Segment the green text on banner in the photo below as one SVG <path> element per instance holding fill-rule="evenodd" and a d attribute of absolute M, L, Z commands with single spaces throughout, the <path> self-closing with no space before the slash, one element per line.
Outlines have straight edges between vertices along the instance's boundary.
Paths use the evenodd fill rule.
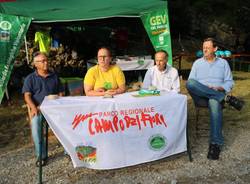
<path fill-rule="evenodd" d="M 31 18 L 17 16 L 2 14 L 0 12 L 0 104 L 1 102 L 4 94 L 13 66 L 15 57 L 16 57 L 19 51 L 21 44 L 30 24 L 31 20 Z"/>
<path fill-rule="evenodd" d="M 156 51 L 160 50 L 164 50 L 168 52 L 169 56 L 168 58 L 168 62 L 171 66 L 172 64 L 172 56 L 171 39 L 169 25 L 169 20 L 167 10 L 167 6 L 161 9 L 153 10 L 154 11 L 146 12 L 141 14 L 141 19 L 147 32 L 152 43 Z"/>

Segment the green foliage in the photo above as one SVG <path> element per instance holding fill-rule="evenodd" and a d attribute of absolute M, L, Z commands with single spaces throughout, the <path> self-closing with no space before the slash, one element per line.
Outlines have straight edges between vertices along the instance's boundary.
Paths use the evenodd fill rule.
<path fill-rule="evenodd" d="M 207 0 L 201 1 L 195 0 L 191 0 L 191 2 L 190 4 L 193 8 L 198 14 L 202 14 L 204 16 L 208 16 L 208 18 L 212 19 L 216 19 L 221 22 L 223 22 L 227 24 L 232 25 L 235 23 L 235 13 L 237 10 L 237 1 L 235 0 L 225 1 L 227 0 L 221 0 L 213 1 Z"/>
<path fill-rule="evenodd" d="M 174 28 L 180 29 L 180 32 L 184 30 L 187 31 L 189 27 L 190 22 L 191 22 L 190 18 L 189 13 L 196 14 L 199 18 L 204 18 L 211 21 L 216 20 L 222 23 L 224 23 L 236 29 L 242 29 L 246 31 L 250 31 L 250 4 L 248 1 L 238 0 L 218 0 L 214 1 L 208 0 L 189 0 L 185 1 L 179 0 L 174 1 L 169 1 L 169 6 L 170 18 L 173 19 L 172 24 L 174 24 Z"/>

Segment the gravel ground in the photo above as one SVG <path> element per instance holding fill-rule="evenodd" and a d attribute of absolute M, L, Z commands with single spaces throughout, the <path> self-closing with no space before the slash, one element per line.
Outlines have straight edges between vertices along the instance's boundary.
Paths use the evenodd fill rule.
<path fill-rule="evenodd" d="M 43 169 L 43 182 L 49 184 L 62 184 L 77 183 L 95 184 L 99 183 L 104 184 L 155 184 L 198 183 L 219 184 L 223 183 L 228 184 L 246 184 L 250 183 L 250 110 L 250 93 L 249 89 L 250 85 L 250 73 L 247 79 L 242 80 L 240 79 L 236 81 L 237 90 L 233 93 L 243 98 L 246 102 L 245 108 L 240 112 L 227 107 L 224 111 L 224 127 L 225 145 L 218 161 L 211 161 L 206 158 L 208 146 L 208 115 L 206 110 L 203 111 L 199 123 L 199 130 L 195 131 L 194 108 L 189 97 L 188 117 L 189 121 L 190 139 L 193 159 L 193 163 L 189 161 L 187 154 L 182 154 L 172 157 L 144 164 L 113 170 L 94 170 L 83 168 L 74 169 L 72 164 L 69 158 L 63 154 L 63 148 L 52 134 L 49 139 L 49 159 L 48 164 Z M 1 112 L 7 109 L 10 112 L 17 113 L 18 108 L 0 106 L 1 121 L 0 126 L 0 183 L 7 184 L 12 184 L 16 183 L 21 184 L 34 183 L 38 183 L 38 169 L 35 165 L 35 161 L 33 147 L 30 140 L 29 126 L 18 119 L 25 120 L 26 110 L 21 110 L 21 115 L 17 114 L 9 120 L 7 116 L 2 116 Z M 6 121 L 5 125 L 2 120 Z"/>

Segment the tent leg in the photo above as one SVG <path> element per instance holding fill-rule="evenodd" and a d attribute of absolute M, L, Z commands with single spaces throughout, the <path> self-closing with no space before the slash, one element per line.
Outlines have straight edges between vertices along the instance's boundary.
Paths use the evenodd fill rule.
<path fill-rule="evenodd" d="M 190 163 L 191 162 L 193 161 L 190 145 L 189 138 L 189 133 L 188 129 L 189 125 L 188 127 L 189 124 L 187 119 L 186 135 L 187 143 L 187 151 Z"/>
<path fill-rule="evenodd" d="M 8 87 L 7 86 L 5 92 L 7 100 L 9 101 L 10 99 L 8 91 Z"/>
<path fill-rule="evenodd" d="M 24 36 L 25 47 L 26 55 L 27 64 L 29 64 L 29 56 L 27 43 L 26 36 Z"/>
<path fill-rule="evenodd" d="M 45 132 L 46 130 L 45 135 L 45 139 L 46 145 L 45 143 L 46 148 L 45 146 L 46 159 L 45 157 L 46 161 L 48 157 L 48 124 L 49 123 L 45 122 L 45 129 L 46 127 Z"/>
<path fill-rule="evenodd" d="M 41 124 L 40 129 L 41 131 L 40 136 L 39 147 L 40 145 L 39 154 L 39 184 L 42 184 L 42 147 L 43 133 L 43 123 L 41 120 L 40 126 Z"/>

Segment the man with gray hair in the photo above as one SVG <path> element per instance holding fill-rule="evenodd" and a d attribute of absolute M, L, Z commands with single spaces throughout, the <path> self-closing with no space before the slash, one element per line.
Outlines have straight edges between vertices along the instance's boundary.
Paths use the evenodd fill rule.
<path fill-rule="evenodd" d="M 62 96 L 63 94 L 63 88 L 57 75 L 53 72 L 49 72 L 49 66 L 48 59 L 45 53 L 40 52 L 36 52 L 33 56 L 33 60 L 36 70 L 25 78 L 24 84 L 22 90 L 23 95 L 24 93 L 24 99 L 27 104 L 31 110 L 31 126 L 32 136 L 35 147 L 35 151 L 37 158 L 36 165 L 39 166 L 39 157 L 42 156 L 42 166 L 46 164 L 46 160 L 48 156 L 45 152 L 45 148 L 44 139 L 41 140 L 41 130 L 42 122 L 45 120 L 41 113 L 39 108 L 45 96 L 52 94 L 56 94 Z M 39 142 L 42 142 L 42 155 L 40 155 L 40 149 Z"/>

